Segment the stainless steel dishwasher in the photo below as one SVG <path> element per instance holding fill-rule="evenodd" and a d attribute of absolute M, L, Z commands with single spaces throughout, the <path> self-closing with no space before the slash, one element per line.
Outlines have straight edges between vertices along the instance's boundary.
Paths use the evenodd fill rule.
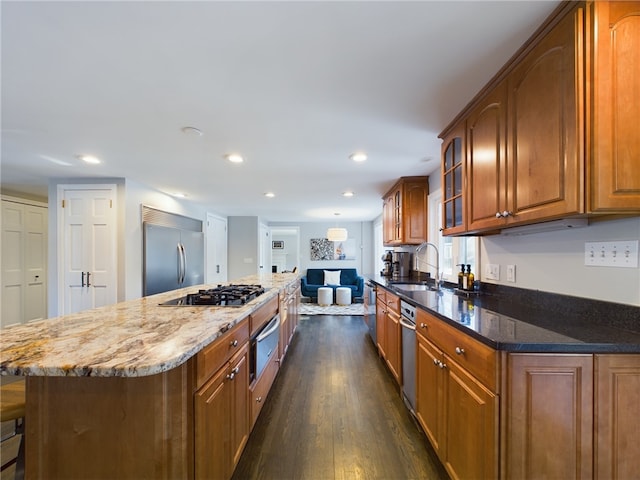
<path fill-rule="evenodd" d="M 417 354 L 416 345 L 416 307 L 402 300 L 400 301 L 401 310 L 401 315 L 400 322 L 402 330 L 402 373 L 403 383 L 402 390 L 405 403 L 411 412 L 415 415 L 416 395 L 416 358 Z"/>

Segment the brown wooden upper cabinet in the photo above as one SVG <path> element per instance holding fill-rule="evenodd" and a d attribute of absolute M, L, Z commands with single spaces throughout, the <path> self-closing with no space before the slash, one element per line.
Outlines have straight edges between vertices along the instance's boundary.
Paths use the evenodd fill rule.
<path fill-rule="evenodd" d="M 448 235 L 490 232 L 513 226 L 569 217 L 594 215 L 600 213 L 640 214 L 640 76 L 636 74 L 640 59 L 640 2 L 564 2 L 547 21 L 442 134 L 443 234 Z"/>
<path fill-rule="evenodd" d="M 383 197 L 383 242 L 385 246 L 402 245 L 418 245 L 427 240 L 427 208 L 428 186 L 428 176 L 416 176 L 414 177 L 401 177 Z"/>

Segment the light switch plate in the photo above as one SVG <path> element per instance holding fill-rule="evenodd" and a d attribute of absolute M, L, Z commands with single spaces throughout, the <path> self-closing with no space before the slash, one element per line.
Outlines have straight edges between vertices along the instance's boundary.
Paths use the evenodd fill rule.
<path fill-rule="evenodd" d="M 585 242 L 584 264 L 587 266 L 618 267 L 627 268 L 638 268 L 638 240 L 623 240 L 621 241 L 599 242 Z"/>
<path fill-rule="evenodd" d="M 485 269 L 485 279 L 490 280 L 494 280 L 499 281 L 500 277 L 500 265 L 498 264 L 486 264 Z"/>
<path fill-rule="evenodd" d="M 514 265 L 507 265 L 506 268 L 506 277 L 508 282 L 512 282 L 515 283 L 516 281 L 516 266 Z"/>

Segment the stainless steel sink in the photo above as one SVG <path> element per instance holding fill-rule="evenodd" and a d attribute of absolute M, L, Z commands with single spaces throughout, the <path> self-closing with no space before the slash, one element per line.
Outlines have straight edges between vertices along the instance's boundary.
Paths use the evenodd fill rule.
<path fill-rule="evenodd" d="M 403 283 L 396 283 L 391 285 L 392 287 L 400 290 L 409 291 L 436 291 L 432 286 L 425 284 Z"/>

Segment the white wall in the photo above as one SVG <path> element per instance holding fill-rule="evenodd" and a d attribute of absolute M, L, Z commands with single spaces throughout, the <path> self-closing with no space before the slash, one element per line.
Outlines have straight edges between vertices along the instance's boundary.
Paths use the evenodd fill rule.
<path fill-rule="evenodd" d="M 518 287 L 625 304 L 640 305 L 640 268 L 588 267 L 584 265 L 584 242 L 600 241 L 636 240 L 640 238 L 640 217 L 626 219 L 595 222 L 585 228 L 521 236 L 490 236 L 481 238 L 481 256 L 483 265 L 490 263 L 500 265 L 500 282 L 486 280 L 482 271 L 480 277 L 482 281 Z M 506 282 L 506 268 L 508 264 L 516 265 L 516 283 Z"/>
<path fill-rule="evenodd" d="M 256 216 L 233 216 L 227 218 L 228 224 L 228 280 L 232 282 L 237 279 L 249 275 L 256 275 L 258 272 L 259 250 L 259 218 Z"/>

